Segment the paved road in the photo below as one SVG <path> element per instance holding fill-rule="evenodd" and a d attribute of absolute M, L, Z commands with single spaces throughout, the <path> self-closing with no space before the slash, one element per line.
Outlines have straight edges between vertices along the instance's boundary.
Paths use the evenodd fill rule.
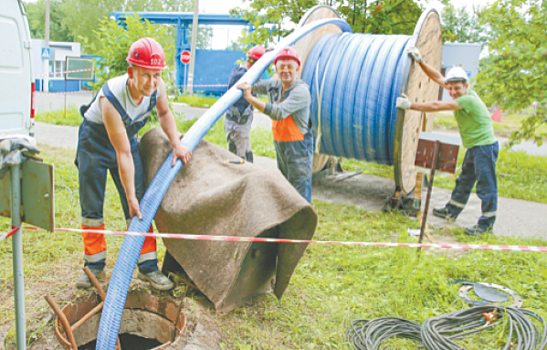
<path fill-rule="evenodd" d="M 394 192 L 394 180 L 375 176 L 360 175 L 338 182 L 330 177 L 313 184 L 313 199 L 347 205 L 355 205 L 367 210 L 380 211 L 384 205 L 388 196 Z M 547 204 L 504 198 L 499 198 L 498 220 L 495 226 L 495 234 L 504 236 L 539 237 L 547 238 Z M 41 123 L 36 124 L 36 136 L 38 144 L 44 144 L 71 149 L 75 149 L 77 144 L 77 127 L 59 126 Z M 434 225 L 444 227 L 452 225 L 462 227 L 470 226 L 476 223 L 480 214 L 480 199 L 473 193 L 467 206 L 456 222 L 450 223 L 435 217 L 430 212 L 428 216 L 428 222 Z M 442 206 L 448 201 L 451 191 L 446 189 L 433 188 L 431 207 Z M 256 156 L 254 164 L 277 171 L 275 159 Z M 425 198 L 425 189 L 421 198 Z"/>

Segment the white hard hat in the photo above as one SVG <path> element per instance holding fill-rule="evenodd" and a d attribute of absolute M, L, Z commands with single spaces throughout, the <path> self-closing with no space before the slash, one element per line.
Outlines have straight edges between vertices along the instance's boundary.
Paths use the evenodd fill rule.
<path fill-rule="evenodd" d="M 446 76 L 446 83 L 451 82 L 461 81 L 465 84 L 467 82 L 469 78 L 467 74 L 463 68 L 459 67 L 452 67 Z"/>

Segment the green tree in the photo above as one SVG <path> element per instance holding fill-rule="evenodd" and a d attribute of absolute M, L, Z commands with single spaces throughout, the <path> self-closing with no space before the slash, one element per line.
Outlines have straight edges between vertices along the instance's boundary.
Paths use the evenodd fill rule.
<path fill-rule="evenodd" d="M 363 0 L 297 0 L 293 1 L 277 0 L 243 0 L 249 4 L 248 8 L 236 8 L 231 11 L 231 15 L 237 15 L 248 20 L 255 30 L 244 35 L 240 42 L 242 47 L 248 47 L 258 44 L 265 45 L 278 36 L 285 36 L 291 32 L 283 26 L 284 20 L 290 20 L 293 24 L 297 24 L 307 11 L 313 6 L 324 4 L 334 7 L 350 25 L 354 32 L 365 33 L 392 34 L 412 34 L 417 21 L 423 10 L 416 0 L 385 0 L 381 1 Z"/>
<path fill-rule="evenodd" d="M 125 59 L 132 43 L 143 37 L 149 37 L 153 38 L 161 44 L 166 55 L 166 63 L 172 70 L 174 59 L 174 47 L 173 42 L 165 26 L 156 26 L 152 24 L 147 20 L 142 20 L 138 15 L 132 16 L 127 15 L 126 20 L 127 25 L 125 29 L 112 20 L 105 19 L 98 25 L 97 36 L 97 43 L 89 43 L 85 37 L 83 40 L 85 45 L 91 48 L 90 50 L 101 56 L 101 68 L 96 72 L 97 80 L 93 87 L 97 90 L 107 81 L 112 78 L 125 74 L 127 71 L 128 64 Z M 162 72 L 164 80 L 168 83 L 168 68 Z"/>
<path fill-rule="evenodd" d="M 488 28 L 487 34 L 490 39 L 488 43 L 489 56 L 481 61 L 481 69 L 476 78 L 475 88 L 487 105 L 496 104 L 509 111 L 522 111 L 528 109 L 534 101 L 538 101 L 542 107 L 538 109 L 537 114 L 530 115 L 522 124 L 520 130 L 514 132 L 511 137 L 514 141 L 525 139 L 532 140 L 541 145 L 547 134 L 539 132 L 538 128 L 543 122 L 547 107 L 547 89 L 545 88 L 547 79 L 547 36 L 545 30 L 547 26 L 547 2 L 540 0 L 498 0 L 481 12 L 480 23 Z"/>
<path fill-rule="evenodd" d="M 63 19 L 63 23 L 70 31 L 71 35 L 75 38 L 84 37 L 91 44 L 99 44 L 96 32 L 103 20 L 108 19 L 111 12 L 120 11 L 189 11 L 193 6 L 193 0 L 63 0 L 62 5 L 62 10 L 68 15 Z"/>
<path fill-rule="evenodd" d="M 243 49 L 240 44 L 239 40 L 234 40 L 227 46 L 226 50 L 237 51 L 242 51 Z"/>
<path fill-rule="evenodd" d="M 337 8 L 341 15 L 350 25 L 354 32 L 362 33 L 383 34 L 404 34 L 411 35 L 423 10 L 416 1 L 402 0 L 369 1 L 365 0 L 356 1 L 350 0 L 346 1 L 342 0 Z"/>
<path fill-rule="evenodd" d="M 52 41 L 63 41 L 72 42 L 74 38 L 63 22 L 63 20 L 66 16 L 62 8 L 63 4 L 63 0 L 50 0 L 50 30 L 49 39 Z M 31 37 L 37 39 L 45 39 L 45 24 L 46 4 L 47 0 L 39 0 L 36 2 L 27 2 L 25 6 L 27 13 L 27 17 L 29 24 L 29 28 L 31 32 Z"/>
<path fill-rule="evenodd" d="M 444 40 L 450 42 L 473 43 L 478 43 L 485 45 L 487 38 L 484 32 L 483 26 L 479 23 L 480 7 L 476 6 L 472 6 L 472 13 L 469 13 L 466 7 L 462 6 L 458 8 L 455 7 L 448 1 L 442 11 L 443 31 L 443 36 Z"/>

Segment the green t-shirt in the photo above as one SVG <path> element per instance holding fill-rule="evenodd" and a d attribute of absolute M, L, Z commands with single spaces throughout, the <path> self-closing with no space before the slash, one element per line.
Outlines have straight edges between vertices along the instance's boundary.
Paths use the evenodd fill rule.
<path fill-rule="evenodd" d="M 476 146 L 489 145 L 494 143 L 497 141 L 494 134 L 492 119 L 487 107 L 474 91 L 468 89 L 468 93 L 456 99 L 455 101 L 462 109 L 453 111 L 456 119 L 464 147 L 468 149 Z"/>

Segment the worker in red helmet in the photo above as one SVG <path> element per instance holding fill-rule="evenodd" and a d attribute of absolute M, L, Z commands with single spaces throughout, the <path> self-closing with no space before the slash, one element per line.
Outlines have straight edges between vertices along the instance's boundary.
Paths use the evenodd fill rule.
<path fill-rule="evenodd" d="M 293 47 L 283 48 L 277 55 L 274 63 L 278 79 L 263 80 L 256 83 L 252 86 L 246 82 L 241 83 L 236 86 L 243 90 L 245 99 L 256 108 L 267 115 L 272 119 L 272 129 L 278 167 L 281 172 L 299 193 L 309 202 L 311 201 L 312 165 L 314 148 L 311 128 L 310 109 L 311 99 L 308 85 L 298 78 L 301 63 L 298 54 Z M 263 102 L 254 96 L 252 92 L 267 95 L 270 103 Z"/>
<path fill-rule="evenodd" d="M 253 119 L 253 107 L 243 96 L 229 108 L 225 116 L 225 121 L 224 125 L 227 142 L 227 147 L 229 151 L 249 162 L 253 163 L 253 156 L 250 137 L 251 127 Z M 254 63 L 262 57 L 266 50 L 263 46 L 255 46 L 248 51 L 246 62 L 242 65 L 236 66 L 232 71 L 229 77 L 228 89 L 238 82 L 241 77 L 252 67 Z"/>
<path fill-rule="evenodd" d="M 136 134 L 145 125 L 152 110 L 156 108 L 160 125 L 172 144 L 172 167 L 179 158 L 185 165 L 192 156 L 191 150 L 181 144 L 173 115 L 169 107 L 165 85 L 160 74 L 165 67 L 165 55 L 161 45 L 151 38 L 142 38 L 132 44 L 126 59 L 129 64 L 127 74 L 108 80 L 90 104 L 80 108 L 84 120 L 80 126 L 76 161 L 79 171 L 79 190 L 82 215 L 82 229 L 101 230 L 105 229 L 103 211 L 107 171 L 109 171 L 119 194 L 126 221 L 128 226 L 133 217 L 143 218 L 138 205 L 145 192 L 142 163 L 140 159 Z M 174 287 L 173 283 L 159 271 L 157 266 L 156 245 L 155 238 L 146 237 L 138 260 L 139 278 L 150 282 L 153 287 L 160 290 L 168 290 Z M 84 231 L 83 236 L 85 253 L 84 257 L 85 263 L 98 278 L 103 277 L 106 260 L 106 243 L 103 235 Z M 92 283 L 84 273 L 76 282 L 78 288 L 90 288 Z"/>

